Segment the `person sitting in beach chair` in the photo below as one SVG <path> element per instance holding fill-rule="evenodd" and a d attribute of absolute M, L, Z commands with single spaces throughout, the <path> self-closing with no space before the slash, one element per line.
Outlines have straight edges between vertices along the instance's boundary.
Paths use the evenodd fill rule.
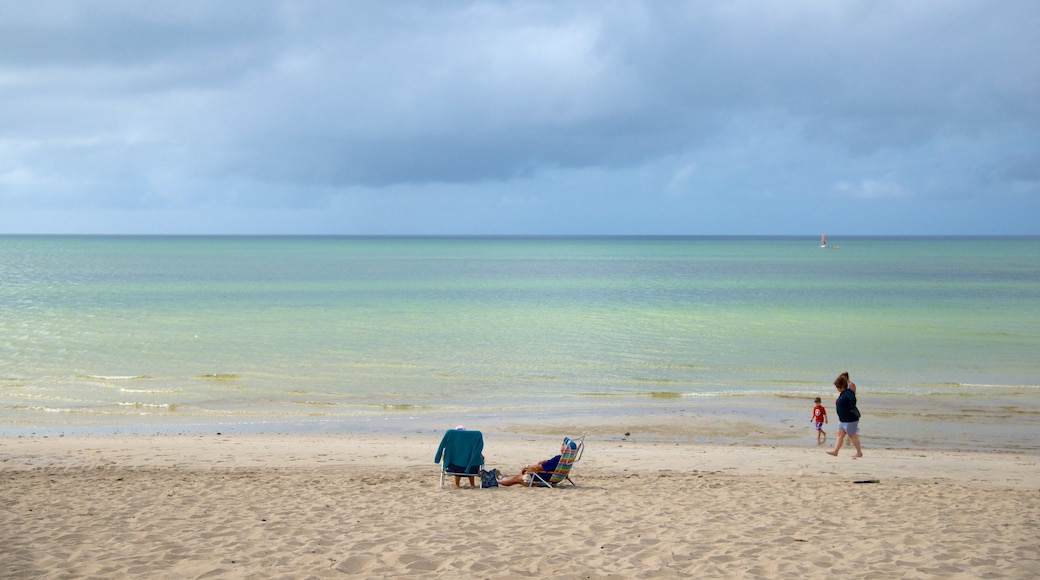
<path fill-rule="evenodd" d="M 468 477 L 470 487 L 475 487 L 475 478 L 480 472 L 484 465 L 482 432 L 478 431 L 468 431 L 461 425 L 453 429 L 447 430 L 444 435 L 436 452 L 434 461 L 441 464 L 440 487 L 444 488 L 444 482 L 447 475 L 454 475 L 456 488 L 460 486 L 461 477 Z"/>
<path fill-rule="evenodd" d="M 522 467 L 521 473 L 498 480 L 499 486 L 509 486 L 523 484 L 530 486 L 555 487 L 565 481 L 575 484 L 569 477 L 570 469 L 579 458 L 583 449 L 584 435 L 577 439 L 564 438 L 560 448 L 560 454 L 540 462 Z"/>

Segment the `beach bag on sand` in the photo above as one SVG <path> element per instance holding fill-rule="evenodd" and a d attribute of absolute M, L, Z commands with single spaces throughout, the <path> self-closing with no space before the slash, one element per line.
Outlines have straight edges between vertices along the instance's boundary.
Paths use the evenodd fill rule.
<path fill-rule="evenodd" d="M 497 477 L 498 473 L 498 469 L 486 470 L 480 470 L 481 484 L 482 488 L 498 487 L 498 481 Z"/>

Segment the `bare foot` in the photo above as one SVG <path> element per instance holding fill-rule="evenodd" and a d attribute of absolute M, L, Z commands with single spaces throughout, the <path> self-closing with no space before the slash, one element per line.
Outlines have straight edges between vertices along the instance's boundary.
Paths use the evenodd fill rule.
<path fill-rule="evenodd" d="M 863 457 L 862 453 L 858 453 L 851 457 L 854 459 Z"/>
<path fill-rule="evenodd" d="M 826 453 L 833 456 L 837 456 L 839 454 L 835 451 L 827 451 Z"/>

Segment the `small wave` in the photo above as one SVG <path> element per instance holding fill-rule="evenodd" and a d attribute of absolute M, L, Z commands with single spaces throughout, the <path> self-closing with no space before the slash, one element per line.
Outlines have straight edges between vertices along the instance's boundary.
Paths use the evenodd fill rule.
<path fill-rule="evenodd" d="M 168 394 L 180 392 L 180 390 L 174 389 L 138 389 L 120 388 L 119 391 L 126 394 Z"/>
<path fill-rule="evenodd" d="M 774 379 L 769 378 L 765 379 L 750 379 L 746 382 L 749 384 L 780 385 L 795 385 L 813 387 L 823 384 L 830 386 L 830 383 L 826 381 L 814 380 L 790 379 Z"/>
<path fill-rule="evenodd" d="M 1040 389 L 1040 385 L 1032 384 L 981 384 L 963 383 L 958 386 L 969 388 L 1007 389 L 1026 389 L 1035 390 Z"/>
<path fill-rule="evenodd" d="M 799 400 L 807 398 L 811 398 L 821 396 L 820 392 L 829 393 L 829 391 L 818 389 L 813 390 L 809 390 L 802 392 L 775 392 L 771 394 L 777 398 L 786 399 L 794 399 Z"/>
<path fill-rule="evenodd" d="M 737 390 L 728 391 L 716 390 L 715 391 L 693 392 L 667 391 L 625 392 L 588 392 L 574 393 L 576 397 L 607 398 L 643 397 L 660 398 L 708 398 L 754 396 L 760 396 L 780 393 L 756 392 L 752 392 Z"/>
<path fill-rule="evenodd" d="M 52 394 L 42 393 L 33 391 L 27 392 L 13 392 L 4 394 L 5 398 L 18 399 L 41 399 L 72 402 L 77 402 L 81 400 L 79 399 Z"/>
<path fill-rule="evenodd" d="M 93 380 L 113 381 L 136 380 L 146 379 L 151 378 L 145 375 L 82 375 L 82 378 Z"/>
<path fill-rule="evenodd" d="M 966 383 L 915 383 L 911 391 L 894 394 L 933 397 L 960 397 L 964 398 L 983 397 L 1002 397 L 1024 395 L 1035 395 L 1040 389 L 1040 385 L 1030 384 L 988 384 Z"/>
<path fill-rule="evenodd" d="M 126 412 L 97 408 L 78 408 L 60 407 L 40 406 L 13 405 L 2 408 L 7 410 L 23 412 L 22 411 L 42 413 L 61 414 L 92 416 L 117 416 L 124 415 Z M 168 410 L 175 410 L 178 405 L 172 404 L 165 407 Z"/>
<path fill-rule="evenodd" d="M 235 380 L 240 379 L 238 375 L 234 373 L 214 373 L 210 374 L 201 375 L 201 378 L 213 380 Z"/>
<path fill-rule="evenodd" d="M 764 396 L 769 395 L 772 393 L 764 392 L 751 392 L 740 390 L 721 390 L 719 391 L 714 391 L 690 393 L 685 393 L 684 397 L 701 398 L 739 397 L 750 396 Z"/>
<path fill-rule="evenodd" d="M 44 406 L 34 406 L 13 406 L 12 409 L 38 412 L 53 413 L 78 413 L 83 411 L 81 409 L 63 408 Z"/>
<path fill-rule="evenodd" d="M 148 408 L 165 409 L 171 411 L 176 410 L 180 405 L 176 403 L 152 403 L 130 402 L 121 402 L 116 405 L 123 407 L 128 407 L 142 409 Z"/>

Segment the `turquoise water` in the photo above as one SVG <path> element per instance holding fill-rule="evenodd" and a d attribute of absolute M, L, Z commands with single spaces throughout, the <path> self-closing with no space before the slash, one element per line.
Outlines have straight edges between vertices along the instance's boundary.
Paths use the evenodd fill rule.
<path fill-rule="evenodd" d="M 121 429 L 154 430 L 213 427 L 281 430 L 382 428 L 408 428 L 410 420 L 451 421 L 447 418 L 547 416 L 557 412 L 602 416 L 642 410 L 652 415 L 682 408 L 741 408 L 768 421 L 805 406 L 805 397 L 832 395 L 831 379 L 848 369 L 894 445 L 913 444 L 915 437 L 937 446 L 967 423 L 975 446 L 1040 448 L 1040 356 L 1040 238 L 833 238 L 841 249 L 820 249 L 815 238 L 440 238 L 208 237 L 7 237 L 0 240 L 0 432 L 9 434 Z M 894 426 L 935 422 L 944 425 L 936 433 L 893 435 Z"/>

